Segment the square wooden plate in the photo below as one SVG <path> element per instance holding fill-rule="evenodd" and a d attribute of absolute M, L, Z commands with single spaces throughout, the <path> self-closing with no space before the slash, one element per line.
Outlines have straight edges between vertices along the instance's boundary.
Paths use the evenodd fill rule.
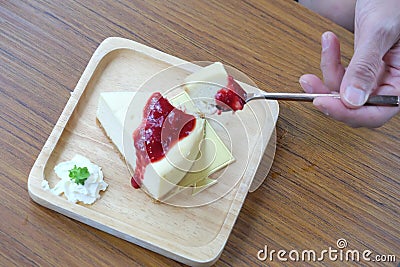
<path fill-rule="evenodd" d="M 227 241 L 264 153 L 267 144 L 273 132 L 278 114 L 278 106 L 276 101 L 253 101 L 241 113 L 246 123 L 247 140 L 236 140 L 232 136 L 233 142 L 245 142 L 244 150 L 236 149 L 231 152 L 237 160 L 228 167 L 240 176 L 237 183 L 225 194 L 216 200 L 204 205 L 186 208 L 155 202 L 140 190 L 135 190 L 131 187 L 129 170 L 113 146 L 96 123 L 96 112 L 99 93 L 105 91 L 134 91 L 155 74 L 169 67 L 189 63 L 183 60 L 130 40 L 112 37 L 103 41 L 93 55 L 60 117 L 34 164 L 28 179 L 28 187 L 31 198 L 41 205 L 96 228 L 186 264 L 194 266 L 213 264 L 219 257 Z M 41 187 L 42 180 L 47 180 L 52 188 L 58 180 L 53 170 L 55 165 L 60 162 L 69 160 L 77 153 L 84 155 L 96 164 L 102 167 L 105 179 L 109 186 L 107 190 L 101 194 L 101 198 L 92 205 L 75 204 L 70 202 L 63 196 L 56 196 Z M 233 114 L 224 114 L 221 118 L 225 127 L 237 127 L 229 118 Z M 213 186 L 211 192 L 219 191 L 218 186 Z M 183 77 L 184 72 L 176 74 Z M 203 193 L 207 196 L 208 189 Z"/>

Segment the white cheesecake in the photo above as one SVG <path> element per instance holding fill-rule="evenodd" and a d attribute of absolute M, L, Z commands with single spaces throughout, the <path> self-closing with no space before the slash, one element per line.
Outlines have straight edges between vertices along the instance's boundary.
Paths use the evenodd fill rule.
<path fill-rule="evenodd" d="M 168 148 L 163 146 L 164 150 L 155 149 L 152 151 L 151 143 L 156 139 L 149 139 L 150 144 L 144 154 L 138 151 L 137 144 L 142 137 L 148 136 L 148 128 L 150 124 L 143 128 L 144 124 L 148 123 L 149 118 L 143 118 L 144 114 L 144 109 L 148 106 L 148 102 L 151 95 L 139 92 L 105 92 L 100 94 L 97 112 L 97 119 L 109 138 L 134 171 L 134 176 L 137 179 L 132 179 L 132 185 L 140 187 L 154 198 L 160 200 L 177 185 L 188 172 L 193 164 L 199 153 L 201 143 L 204 137 L 205 120 L 201 118 L 185 114 L 190 118 L 194 120 L 190 123 L 191 128 L 186 129 L 187 134 L 183 137 L 173 136 L 177 132 L 162 129 L 160 137 L 163 141 L 169 138 L 176 139 L 175 142 L 171 142 Z M 147 132 L 147 135 L 142 133 L 134 134 L 141 127 Z M 175 112 L 175 117 L 184 116 L 181 110 Z M 146 160 L 141 160 L 146 153 L 147 155 Z M 135 142 L 133 136 L 137 136 L 137 142 Z M 169 116 L 167 121 L 172 121 L 171 116 Z M 159 156 L 153 157 L 154 153 Z M 158 128 L 154 128 L 154 133 Z"/>
<path fill-rule="evenodd" d="M 246 97 L 246 92 L 241 87 L 225 69 L 222 63 L 216 62 L 199 70 L 186 77 L 184 81 L 184 89 L 195 102 L 199 109 L 206 114 L 211 114 L 217 112 L 220 110 L 230 109 L 234 111 L 243 109 Z"/>
<path fill-rule="evenodd" d="M 123 142 L 123 128 L 124 122 L 128 109 L 130 103 L 135 95 L 135 92 L 104 92 L 100 94 L 98 103 L 97 112 L 96 116 L 98 121 L 101 125 L 106 134 L 121 154 L 122 156 L 124 155 Z"/>
<path fill-rule="evenodd" d="M 185 83 L 185 89 L 186 91 L 192 99 L 202 99 L 214 103 L 214 97 L 219 90 L 227 85 L 228 75 L 222 63 L 216 62 L 199 70 L 187 76 L 184 81 Z"/>

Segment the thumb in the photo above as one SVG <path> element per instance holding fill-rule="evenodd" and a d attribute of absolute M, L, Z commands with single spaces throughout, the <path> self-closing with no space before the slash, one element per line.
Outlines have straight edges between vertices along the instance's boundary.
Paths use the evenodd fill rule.
<path fill-rule="evenodd" d="M 350 108 L 354 108 L 362 106 L 367 100 L 370 94 L 378 85 L 378 81 L 384 69 L 384 63 L 382 59 L 390 47 L 386 48 L 382 43 L 383 36 L 379 37 L 370 33 L 361 33 L 358 37 L 356 42 L 354 54 L 346 71 L 342 81 L 340 90 L 341 92 L 343 101 L 346 106 Z"/>
<path fill-rule="evenodd" d="M 383 58 L 395 43 L 399 41 L 400 35 L 400 17 L 399 12 L 400 4 L 400 0 L 373 1 L 367 0 L 357 0 L 355 11 L 355 39 L 354 54 L 346 71 L 340 87 L 341 97 L 344 104 L 350 108 L 356 108 L 362 106 L 366 101 L 370 93 L 376 89 L 385 70 L 385 65 Z"/>

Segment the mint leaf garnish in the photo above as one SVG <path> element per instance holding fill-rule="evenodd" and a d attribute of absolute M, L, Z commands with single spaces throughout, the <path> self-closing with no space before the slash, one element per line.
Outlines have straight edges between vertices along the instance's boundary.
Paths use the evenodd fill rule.
<path fill-rule="evenodd" d="M 78 167 L 75 165 L 74 164 L 74 168 L 70 170 L 69 171 L 69 176 L 73 182 L 74 181 L 77 185 L 78 184 L 84 185 L 85 182 L 90 175 L 90 174 L 87 167 Z"/>

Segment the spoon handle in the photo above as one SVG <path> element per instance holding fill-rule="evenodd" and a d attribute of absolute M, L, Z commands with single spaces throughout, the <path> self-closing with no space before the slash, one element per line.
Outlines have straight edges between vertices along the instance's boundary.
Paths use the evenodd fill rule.
<path fill-rule="evenodd" d="M 248 94 L 246 102 L 257 99 L 268 99 L 277 100 L 300 101 L 307 101 L 311 102 L 317 97 L 332 97 L 340 99 L 340 94 L 320 94 L 298 93 L 258 93 L 256 94 Z M 368 99 L 365 105 L 384 106 L 399 106 L 400 102 L 400 96 L 384 95 L 371 95 Z"/>

